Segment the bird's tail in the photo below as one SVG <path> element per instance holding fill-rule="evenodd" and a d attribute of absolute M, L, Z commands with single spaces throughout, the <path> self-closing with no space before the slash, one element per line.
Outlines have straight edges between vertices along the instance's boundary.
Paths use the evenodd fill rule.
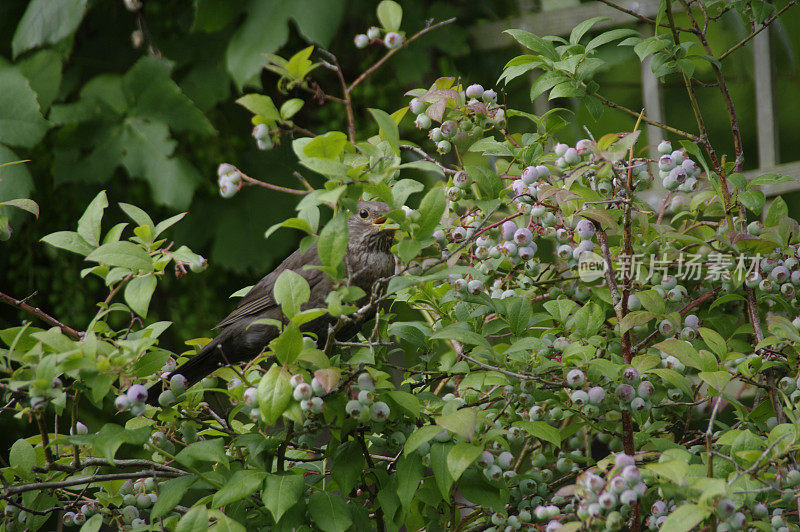
<path fill-rule="evenodd" d="M 201 349 L 197 354 L 193 356 L 186 362 L 170 373 L 170 376 L 177 374 L 183 375 L 187 381 L 186 387 L 188 388 L 195 384 L 207 376 L 219 367 L 220 363 L 220 353 L 219 346 L 222 342 L 216 338 Z M 148 389 L 148 396 L 147 403 L 154 406 L 158 406 L 158 398 L 164 388 L 164 384 L 163 380 L 159 380 Z"/>

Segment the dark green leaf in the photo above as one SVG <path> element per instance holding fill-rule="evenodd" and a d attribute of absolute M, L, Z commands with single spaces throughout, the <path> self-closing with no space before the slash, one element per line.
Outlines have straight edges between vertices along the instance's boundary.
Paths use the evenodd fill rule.
<path fill-rule="evenodd" d="M 346 502 L 337 494 L 324 491 L 317 491 L 310 496 L 309 501 L 309 513 L 312 519 L 323 532 L 344 532 L 352 525 L 352 519 Z"/>
<path fill-rule="evenodd" d="M 346 215 L 340 212 L 335 215 L 325 226 L 322 230 L 317 244 L 319 257 L 323 265 L 336 268 L 341 264 L 347 250 L 348 238 L 348 232 Z"/>
<path fill-rule="evenodd" d="M 262 418 L 268 426 L 274 425 L 289 405 L 292 395 L 292 387 L 289 381 L 290 377 L 287 371 L 275 363 L 270 369 L 262 378 L 258 386 L 258 391 L 259 405 Z"/>
<path fill-rule="evenodd" d="M 262 495 L 262 500 L 265 506 L 270 512 L 276 522 L 280 521 L 283 514 L 298 502 L 303 493 L 305 484 L 302 476 L 294 474 L 287 473 L 276 475 L 268 475 Z"/>
<path fill-rule="evenodd" d="M 378 6 L 377 11 L 378 20 L 379 20 L 383 28 L 388 31 L 399 31 L 402 20 L 403 12 L 402 8 L 398 3 L 391 0 L 382 0 Z"/>
<path fill-rule="evenodd" d="M 111 266 L 117 266 L 133 270 L 146 271 L 152 271 L 153 267 L 151 258 L 143 248 L 130 242 L 124 241 L 118 241 L 101 245 L 87 256 L 86 260 L 94 261 Z"/>
<path fill-rule="evenodd" d="M 124 291 L 124 297 L 126 302 L 130 307 L 135 312 L 143 318 L 146 318 L 150 301 L 157 284 L 156 278 L 154 274 L 149 274 L 142 277 L 135 277 L 128 282 Z"/>
<path fill-rule="evenodd" d="M 398 155 L 400 154 L 399 145 L 399 129 L 393 118 L 385 112 L 379 109 L 370 108 L 369 110 L 375 120 L 378 124 L 381 138 L 382 138 L 388 142 L 394 152 Z"/>
<path fill-rule="evenodd" d="M 153 506 L 151 510 L 151 518 L 156 519 L 165 515 L 172 511 L 180 502 L 186 492 L 196 480 L 195 475 L 189 475 L 168 480 L 160 486 L 158 499 Z"/>
<path fill-rule="evenodd" d="M 242 499 L 257 491 L 260 487 L 266 475 L 265 472 L 252 470 L 241 470 L 236 472 L 227 480 L 222 488 L 214 494 L 212 502 L 212 507 L 221 507 Z"/>
<path fill-rule="evenodd" d="M 302 304 L 306 303 L 309 299 L 310 295 L 310 289 L 308 283 L 302 276 L 291 270 L 285 270 L 280 274 L 275 282 L 273 293 L 276 302 L 281 305 L 283 313 L 290 319 L 299 312 Z"/>

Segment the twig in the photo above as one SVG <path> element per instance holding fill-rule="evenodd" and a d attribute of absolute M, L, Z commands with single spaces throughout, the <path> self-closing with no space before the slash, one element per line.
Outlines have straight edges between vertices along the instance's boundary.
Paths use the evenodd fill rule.
<path fill-rule="evenodd" d="M 0 292 L 0 300 L 29 314 L 36 316 L 41 320 L 52 326 L 58 327 L 64 334 L 76 340 L 80 339 L 83 334 L 66 325 L 43 311 L 39 308 L 30 306 L 23 300 L 16 299 L 4 293 Z"/>
<path fill-rule="evenodd" d="M 347 87 L 347 92 L 348 94 L 357 86 L 384 64 L 389 58 L 423 35 L 441 27 L 455 22 L 456 18 L 454 17 L 435 24 L 428 25 L 414 35 L 407 39 L 398 47 L 390 50 L 380 59 L 365 71 Z"/>
<path fill-rule="evenodd" d="M 35 467 L 33 471 L 40 472 L 57 471 L 69 473 L 77 472 L 89 467 L 111 467 L 115 468 L 136 467 L 140 467 L 155 468 L 164 471 L 178 474 L 184 472 L 177 468 L 144 459 L 119 459 L 109 460 L 104 458 L 94 457 L 82 459 L 79 465 L 69 464 L 62 464 L 55 462 L 45 467 Z"/>
<path fill-rule="evenodd" d="M 350 93 L 351 89 L 347 85 L 340 65 L 335 55 L 323 49 L 319 49 L 320 52 L 330 58 L 333 64 L 323 63 L 327 67 L 336 72 L 343 93 L 342 102 L 345 106 L 347 115 L 348 125 L 348 137 L 351 144 L 356 144 L 355 127 L 355 121 L 351 97 Z"/>
<path fill-rule="evenodd" d="M 598 0 L 602 3 L 614 9 L 627 14 L 643 22 L 656 26 L 656 20 L 636 12 L 636 11 L 617 5 L 608 0 Z M 678 27 L 675 28 L 679 31 L 690 33 L 696 33 L 694 29 Z M 658 23 L 659 27 L 667 28 L 671 27 L 667 24 L 663 23 Z"/>
<path fill-rule="evenodd" d="M 753 31 L 737 43 L 716 58 L 721 61 L 729 55 L 744 45 L 752 39 L 759 33 L 768 27 L 782 14 L 787 10 L 797 4 L 797 0 L 792 0 L 773 15 L 764 21 L 761 27 Z"/>
<path fill-rule="evenodd" d="M 245 174 L 240 169 L 236 168 L 242 178 L 242 180 L 252 185 L 258 186 L 272 190 L 297 195 L 307 195 L 311 190 L 299 190 L 272 184 L 256 179 Z"/>
<path fill-rule="evenodd" d="M 92 475 L 88 477 L 72 478 L 59 481 L 45 482 L 41 482 L 11 486 L 0 495 L 1 499 L 9 496 L 30 491 L 37 491 L 62 488 L 72 486 L 81 485 L 112 480 L 131 479 L 150 477 L 154 475 L 164 477 L 172 478 L 191 474 L 186 472 L 177 473 L 164 471 L 143 470 L 131 473 L 114 473 L 99 475 Z"/>
<path fill-rule="evenodd" d="M 415 146 L 407 144 L 402 144 L 398 147 L 412 151 L 417 154 L 421 156 L 425 161 L 431 162 L 441 169 L 445 174 L 454 174 L 458 171 L 447 168 L 440 163 L 434 158 L 429 155 L 423 150 Z"/>

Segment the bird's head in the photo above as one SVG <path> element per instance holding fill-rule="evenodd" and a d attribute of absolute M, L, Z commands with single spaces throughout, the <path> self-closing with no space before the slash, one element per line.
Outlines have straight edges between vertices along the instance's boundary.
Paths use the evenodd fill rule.
<path fill-rule="evenodd" d="M 386 203 L 375 201 L 359 201 L 355 212 L 348 220 L 349 239 L 351 245 L 362 245 L 378 251 L 389 252 L 397 225 L 389 223 L 385 214 L 391 210 Z"/>

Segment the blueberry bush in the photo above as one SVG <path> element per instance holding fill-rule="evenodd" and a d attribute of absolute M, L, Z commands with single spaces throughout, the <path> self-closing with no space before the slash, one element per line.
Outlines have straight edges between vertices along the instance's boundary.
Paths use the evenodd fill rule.
<path fill-rule="evenodd" d="M 222 368 L 193 388 L 169 372 L 209 339 L 190 340 L 184 353 L 161 348 L 158 337 L 170 326 L 149 310 L 165 276 L 197 273 L 208 266 L 204 258 L 168 237 L 183 214 L 155 222 L 144 210 L 124 202 L 117 207 L 131 220 L 110 227 L 102 222 L 109 205 L 104 192 L 93 199 L 75 228 L 44 236 L 43 243 L 86 259 L 82 276 L 102 279 L 108 293 L 82 332 L 10 295 L 3 299 L 39 320 L 1 330 L 3 414 L 36 425 L 39 435 L 16 440 L 2 466 L 3 527 L 8 530 L 74 527 L 97 532 L 103 525 L 134 530 L 558 530 L 798 530 L 799 377 L 798 372 L 800 259 L 798 229 L 781 197 L 768 202 L 759 187 L 791 179 L 774 173 L 747 180 L 741 172 L 745 156 L 735 107 L 728 93 L 724 59 L 734 50 L 714 51 L 707 35 L 726 16 L 736 15 L 752 29 L 738 49 L 795 3 L 665 0 L 655 19 L 641 18 L 648 32 L 620 28 L 598 33 L 595 18 L 577 25 L 567 39 L 507 30 L 526 52 L 506 63 L 495 89 L 447 76 L 408 92 L 392 114 L 357 101 L 352 91 L 394 55 L 454 20 L 432 21 L 421 29 L 404 27 L 402 6 L 388 0 L 379 3 L 374 24 L 353 37 L 353 50 L 381 48 L 384 55 L 353 80 L 347 80 L 334 53 L 308 47 L 287 58 L 268 54 L 264 68 L 273 73 L 284 100 L 253 92 L 237 101 L 252 113 L 252 140 L 262 151 L 289 142 L 298 162 L 299 189 L 274 185 L 221 160 L 217 180 L 223 199 L 260 188 L 298 198 L 297 215 L 265 230 L 269 241 L 292 229 L 305 235 L 299 246 L 318 245 L 323 270 L 338 282 L 323 308 L 299 311 L 310 291 L 300 276 L 282 275 L 274 288 L 286 318 L 281 335 L 245 366 Z M 682 83 L 697 130 L 684 131 L 608 100 L 594 77 L 605 65 L 596 52 L 613 45 L 650 60 L 655 76 Z M 386 202 L 396 230 L 397 273 L 378 282 L 367 305 L 354 306 L 365 294 L 347 284 L 341 261 L 347 245 L 346 215 L 363 196 Z M 628 131 L 592 131 L 572 147 L 558 141 L 571 111 L 557 108 L 540 117 L 505 105 L 506 93 L 526 89 L 519 78 L 535 74 L 529 97 L 575 98 L 595 117 L 607 108 L 630 115 Z M 348 118 L 346 131 L 311 132 L 293 121 L 320 70 L 334 72 L 339 83 L 324 94 Z M 734 153 L 720 153 L 710 141 L 697 95 L 697 72 L 711 72 L 729 115 Z M 336 318 L 335 331 L 357 314 L 370 320 L 356 339 L 319 344 L 298 326 L 326 312 Z M 644 123 L 662 127 L 671 137 L 651 150 L 641 133 Z M 144 405 L 148 386 L 161 378 L 166 384 L 157 407 Z M 365 107 L 375 122 L 361 130 L 353 117 Z M 678 7 L 686 13 L 687 27 L 674 22 Z M 308 175 L 324 176 L 324 186 L 312 187 Z M 14 206 L 37 212 L 35 204 L 20 199 Z M 406 177 L 424 171 L 425 181 Z"/>

